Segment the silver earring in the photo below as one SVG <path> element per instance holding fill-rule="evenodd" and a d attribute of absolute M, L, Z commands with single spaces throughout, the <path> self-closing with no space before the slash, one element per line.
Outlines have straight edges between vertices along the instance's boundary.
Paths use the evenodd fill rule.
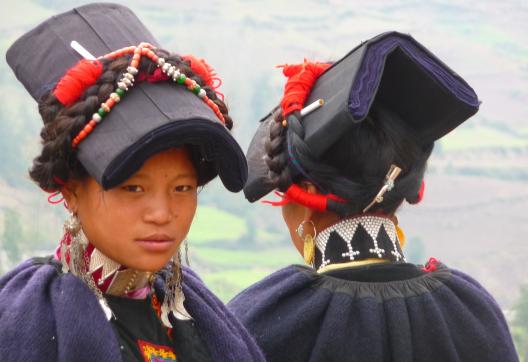
<path fill-rule="evenodd" d="M 76 215 L 72 213 L 69 219 L 65 220 L 64 227 L 65 234 L 61 242 L 61 261 L 63 272 L 66 273 L 70 272 L 81 279 L 95 295 L 99 302 L 108 321 L 112 318 L 113 314 L 102 292 L 95 284 L 93 277 L 89 274 L 87 262 L 85 256 L 86 248 L 89 242 L 84 233 L 80 221 Z M 69 257 L 69 263 L 67 260 L 67 254 Z"/>
<path fill-rule="evenodd" d="M 172 257 L 170 264 L 170 274 L 165 282 L 165 294 L 161 309 L 161 319 L 164 325 L 170 328 L 174 328 L 168 317 L 171 311 L 175 317 L 178 311 L 178 307 L 183 305 L 184 298 L 182 290 L 181 256 L 179 249 L 177 254 Z"/>
<path fill-rule="evenodd" d="M 185 239 L 184 241 L 184 245 L 185 261 L 188 268 L 190 266 L 189 255 L 189 248 L 187 239 Z"/>

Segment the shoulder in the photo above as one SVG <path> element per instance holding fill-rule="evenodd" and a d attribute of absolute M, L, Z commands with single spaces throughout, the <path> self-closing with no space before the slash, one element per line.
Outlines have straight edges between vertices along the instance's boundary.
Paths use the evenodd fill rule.
<path fill-rule="evenodd" d="M 185 266 L 182 270 L 183 277 L 182 288 L 185 299 L 184 304 L 185 308 L 190 314 L 194 320 L 200 334 L 207 346 L 212 356 L 221 355 L 224 361 L 236 361 L 243 360 L 260 361 L 264 360 L 260 350 L 250 335 L 231 312 L 226 307 L 205 285 L 195 272 Z M 163 286 L 158 283 L 158 287 Z"/>
<path fill-rule="evenodd" d="M 301 265 L 291 265 L 272 273 L 261 280 L 243 290 L 234 297 L 228 304 L 230 308 L 235 306 L 239 303 L 246 299 L 252 299 L 257 296 L 261 297 L 270 296 L 277 292 L 282 291 L 282 294 L 287 291 L 292 292 L 301 288 L 319 278 L 319 275 L 311 268 Z"/>
<path fill-rule="evenodd" d="M 20 303 L 24 304 L 27 297 L 27 293 L 32 294 L 39 290 L 46 289 L 59 275 L 58 269 L 51 264 L 47 262 L 48 258 L 34 258 L 25 261 L 3 276 L 0 280 L 0 317 L 2 314 L 2 309 L 8 304 L 15 304 Z"/>

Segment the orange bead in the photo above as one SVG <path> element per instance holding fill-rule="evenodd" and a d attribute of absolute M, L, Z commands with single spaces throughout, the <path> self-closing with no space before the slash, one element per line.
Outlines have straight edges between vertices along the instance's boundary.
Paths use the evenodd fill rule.
<path fill-rule="evenodd" d="M 111 108 L 116 104 L 114 99 L 110 98 L 105 102 L 108 107 Z"/>
<path fill-rule="evenodd" d="M 138 69 L 139 65 L 139 61 L 134 60 L 131 62 L 131 66 L 137 69 Z"/>
<path fill-rule="evenodd" d="M 84 129 L 79 133 L 79 136 L 81 140 L 83 139 L 88 135 Z"/>
<path fill-rule="evenodd" d="M 84 129 L 88 134 L 92 132 L 93 131 L 93 127 L 88 124 L 89 125 L 86 125 Z"/>

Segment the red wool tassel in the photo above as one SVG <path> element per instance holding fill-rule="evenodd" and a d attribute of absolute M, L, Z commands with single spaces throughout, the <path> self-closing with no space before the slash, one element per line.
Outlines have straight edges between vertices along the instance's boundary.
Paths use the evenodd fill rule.
<path fill-rule="evenodd" d="M 424 268 L 421 268 L 426 272 L 433 272 L 437 270 L 437 265 L 438 267 L 439 262 L 436 258 L 432 257 L 431 257 L 428 262 Z"/>
<path fill-rule="evenodd" d="M 294 111 L 300 111 L 304 106 L 304 104 L 314 84 L 324 71 L 329 68 L 332 64 L 314 62 L 310 62 L 306 60 L 302 64 L 290 65 L 280 65 L 279 68 L 283 68 L 283 73 L 288 79 L 285 86 L 284 96 L 281 102 L 281 106 L 284 118 Z"/>
<path fill-rule="evenodd" d="M 423 199 L 425 188 L 425 181 L 422 181 L 420 188 L 418 192 L 416 200 L 413 202 L 409 202 L 409 203 L 414 205 L 420 203 Z"/>
<path fill-rule="evenodd" d="M 320 194 L 311 194 L 309 193 L 299 186 L 295 184 L 292 184 L 285 193 L 282 193 L 275 191 L 275 194 L 283 199 L 279 201 L 273 201 L 265 200 L 261 202 L 267 204 L 274 206 L 282 206 L 287 204 L 291 202 L 294 202 L 313 209 L 318 211 L 323 212 L 327 210 L 327 201 L 332 200 L 340 202 L 345 202 L 345 200 L 333 194 L 328 194 L 324 195 Z"/>
<path fill-rule="evenodd" d="M 279 201 L 275 201 L 265 200 L 261 201 L 262 203 L 277 207 L 278 206 L 282 206 L 290 203 L 291 202 L 284 194 L 277 191 L 275 191 L 275 195 L 281 198 L 281 200 Z"/>
<path fill-rule="evenodd" d="M 203 81 L 219 95 L 222 100 L 224 100 L 224 95 L 216 90 L 222 83 L 222 80 L 218 76 L 214 70 L 204 59 L 200 59 L 193 55 L 189 54 L 182 57 L 185 60 L 190 62 L 191 70 L 196 74 L 201 77 Z"/>
<path fill-rule="evenodd" d="M 78 100 L 87 88 L 95 84 L 102 73 L 103 68 L 101 62 L 84 59 L 80 61 L 73 67 L 68 70 L 64 76 L 60 79 L 53 92 L 55 96 L 59 101 L 59 102 L 65 106 L 70 106 Z"/>
<path fill-rule="evenodd" d="M 152 83 L 154 83 L 168 80 L 170 78 L 160 69 L 162 68 L 157 68 L 150 74 L 140 73 L 137 77 L 138 82 L 139 81 L 146 81 Z"/>
<path fill-rule="evenodd" d="M 422 201 L 423 199 L 425 188 L 425 181 L 423 180 L 420 188 L 418 194 L 418 199 L 416 203 L 418 203 Z"/>

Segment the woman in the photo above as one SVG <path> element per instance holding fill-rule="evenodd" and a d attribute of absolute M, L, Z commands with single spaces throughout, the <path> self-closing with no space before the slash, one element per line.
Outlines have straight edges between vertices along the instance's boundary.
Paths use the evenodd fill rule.
<path fill-rule="evenodd" d="M 299 65 L 284 66 L 284 74 L 288 77 L 281 105 L 262 122 L 248 150 L 249 180 L 243 191 L 251 203 L 277 188 L 284 200 L 273 204 L 282 206 L 282 213 L 293 243 L 309 266 L 293 265 L 280 270 L 242 292 L 228 305 L 254 336 L 269 361 L 517 361 L 511 337 L 500 309 L 491 296 L 472 278 L 433 259 L 424 267 L 407 263 L 402 251 L 404 235 L 397 225 L 396 211 L 403 202 L 416 203 L 421 200 L 424 189 L 424 172 L 435 141 L 477 112 L 479 104 L 476 94 L 466 82 L 411 37 L 394 32 L 384 34 L 363 43 L 333 65 L 307 62 Z"/>
<path fill-rule="evenodd" d="M 179 251 L 192 222 L 197 204 L 197 189 L 219 175 L 227 189 L 234 192 L 242 189 L 247 173 L 244 155 L 230 133 L 232 122 L 225 105 L 217 96 L 213 86 L 214 75 L 208 65 L 195 57 L 172 54 L 158 47 L 152 35 L 129 9 L 116 4 L 90 4 L 50 18 L 17 40 L 7 52 L 7 60 L 17 77 L 37 101 L 44 124 L 42 131 L 42 151 L 34 160 L 29 176 L 44 190 L 62 195 L 71 216 L 65 223 L 65 233 L 56 254 L 51 257 L 27 260 L 0 279 L 0 354 L 4 361 L 258 361 L 263 360 L 261 353 L 243 327 L 191 270 L 181 269 Z"/>

